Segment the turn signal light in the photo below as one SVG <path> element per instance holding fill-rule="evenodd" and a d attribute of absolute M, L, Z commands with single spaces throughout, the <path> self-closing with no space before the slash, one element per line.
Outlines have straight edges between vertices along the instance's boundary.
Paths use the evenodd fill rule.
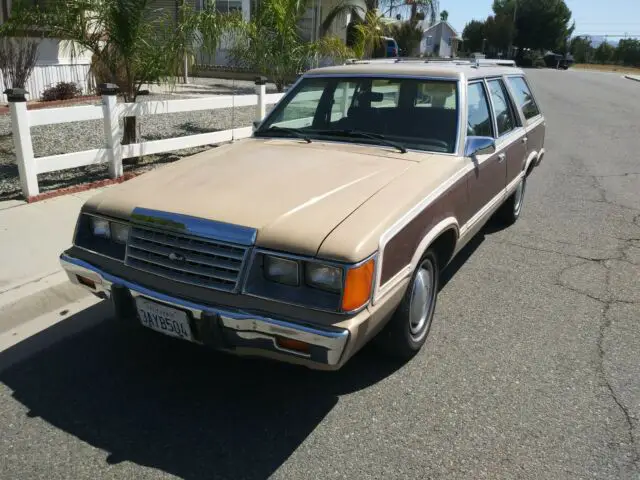
<path fill-rule="evenodd" d="M 96 283 L 92 280 L 82 276 L 78 275 L 76 275 L 77 279 L 79 283 L 88 287 L 95 290 L 96 286 Z"/>
<path fill-rule="evenodd" d="M 351 311 L 361 307 L 368 302 L 371 294 L 373 274 L 374 270 L 374 258 L 359 266 L 348 270 L 347 272 L 345 285 L 342 302 L 342 311 Z"/>
<path fill-rule="evenodd" d="M 305 354 L 310 354 L 310 345 L 302 341 L 283 337 L 278 337 L 276 340 L 278 346 L 283 349 L 299 352 Z"/>

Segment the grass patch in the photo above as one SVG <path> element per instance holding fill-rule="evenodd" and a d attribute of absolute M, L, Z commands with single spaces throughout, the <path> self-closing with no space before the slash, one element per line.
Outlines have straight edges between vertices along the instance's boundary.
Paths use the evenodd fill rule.
<path fill-rule="evenodd" d="M 640 75 L 640 68 L 615 65 L 589 64 L 576 64 L 571 67 L 575 69 L 588 70 L 593 70 L 607 72 L 615 72 L 619 73 Z"/>

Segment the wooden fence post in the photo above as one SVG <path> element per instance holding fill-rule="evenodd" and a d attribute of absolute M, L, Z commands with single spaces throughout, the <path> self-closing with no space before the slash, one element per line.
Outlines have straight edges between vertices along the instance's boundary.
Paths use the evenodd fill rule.
<path fill-rule="evenodd" d="M 262 121 L 266 114 L 266 84 L 267 80 L 266 77 L 257 77 L 255 80 L 256 89 L 256 93 L 258 97 L 257 101 L 256 112 L 256 121 Z"/>
<path fill-rule="evenodd" d="M 26 90 L 18 88 L 13 89 L 8 89 L 4 92 L 9 103 L 12 129 L 12 134 L 16 158 L 23 195 L 27 198 L 38 195 L 39 191 L 36 166 L 34 156 L 30 128 L 29 115 L 26 102 Z"/>
<path fill-rule="evenodd" d="M 117 178 L 123 176 L 122 151 L 121 140 L 123 131 L 120 127 L 119 116 L 119 110 L 117 107 L 117 98 L 118 86 L 110 83 L 104 83 L 97 86 L 102 97 L 104 121 L 104 130 L 106 146 L 108 150 L 109 174 L 111 178 Z"/>

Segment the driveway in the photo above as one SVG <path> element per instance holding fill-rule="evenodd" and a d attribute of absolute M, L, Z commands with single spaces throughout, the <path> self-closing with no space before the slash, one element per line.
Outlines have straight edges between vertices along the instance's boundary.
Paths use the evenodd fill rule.
<path fill-rule="evenodd" d="M 435 322 L 425 349 L 406 366 L 388 364 L 368 347 L 338 373 L 319 373 L 261 361 L 243 360 L 212 353 L 159 336 L 131 334 L 114 327 L 107 304 L 97 304 L 63 323 L 95 325 L 4 370 L 0 353 L 0 479 L 131 479 L 180 478 L 194 479 L 467 478 L 569 479 L 584 478 L 638 479 L 640 470 L 640 179 L 640 84 L 614 75 L 543 70 L 528 73 L 548 121 L 547 155 L 528 183 L 523 216 L 514 227 L 502 231 L 484 230 L 449 271 L 439 299 Z"/>

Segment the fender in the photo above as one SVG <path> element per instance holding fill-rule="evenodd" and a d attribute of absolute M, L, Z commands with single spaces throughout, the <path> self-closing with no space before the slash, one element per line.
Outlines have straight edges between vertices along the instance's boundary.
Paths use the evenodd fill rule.
<path fill-rule="evenodd" d="M 538 156 L 539 158 L 538 152 L 533 151 L 535 152 L 530 153 L 525 163 L 523 171 L 526 173 L 527 172 L 528 172 L 530 166 L 533 161 L 537 162 Z"/>
<path fill-rule="evenodd" d="M 543 148 L 541 149 L 536 161 L 536 167 L 540 165 L 542 161 L 545 154 L 545 149 Z"/>
<path fill-rule="evenodd" d="M 456 234 L 456 243 L 458 242 L 459 236 L 459 224 L 455 217 L 451 216 L 444 219 L 434 226 L 423 238 L 418 245 L 413 255 L 410 263 L 399 271 L 395 276 L 391 278 L 382 286 L 380 286 L 380 280 L 382 268 L 382 254 L 378 257 L 380 261 L 376 268 L 376 275 L 373 302 L 374 306 L 378 301 L 397 286 L 401 282 L 412 274 L 424 254 L 431 244 L 445 231 L 453 229 Z"/>

